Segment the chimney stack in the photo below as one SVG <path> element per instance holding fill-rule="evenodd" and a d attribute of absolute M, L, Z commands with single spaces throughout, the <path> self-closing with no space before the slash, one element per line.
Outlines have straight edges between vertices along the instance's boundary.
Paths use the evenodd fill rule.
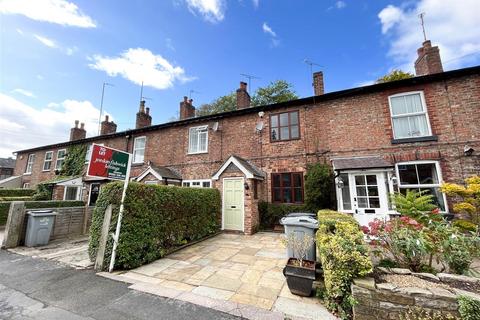
<path fill-rule="evenodd" d="M 247 90 L 247 83 L 245 82 L 240 82 L 240 87 L 236 91 L 236 95 L 237 109 L 242 109 L 250 107 L 251 99 L 249 94 Z"/>
<path fill-rule="evenodd" d="M 136 129 L 151 126 L 152 118 L 149 113 L 150 109 L 150 108 L 147 107 L 145 111 L 145 100 L 141 100 L 140 103 L 139 112 L 137 112 L 136 117 Z"/>
<path fill-rule="evenodd" d="M 75 127 L 71 128 L 70 133 L 70 141 L 80 140 L 85 138 L 86 136 L 86 131 L 84 127 L 84 123 L 81 123 L 79 128 L 78 126 L 79 124 L 79 120 L 75 120 Z"/>
<path fill-rule="evenodd" d="M 101 127 L 100 134 L 102 135 L 111 134 L 116 132 L 117 126 L 113 121 L 109 122 L 109 116 L 107 115 L 105 115 L 105 120 L 101 122 Z"/>
<path fill-rule="evenodd" d="M 323 73 L 322 71 L 318 71 L 318 72 L 313 73 L 313 82 L 314 92 L 315 96 L 323 95 L 324 93 L 324 82 Z"/>
<path fill-rule="evenodd" d="M 422 47 L 417 50 L 418 57 L 415 62 L 415 72 L 417 76 L 439 73 L 443 72 L 443 68 L 440 55 L 438 46 L 432 47 L 430 39 L 423 42 Z"/>
<path fill-rule="evenodd" d="M 184 100 L 180 103 L 180 120 L 182 120 L 195 117 L 195 108 L 193 105 L 193 100 L 188 98 L 187 96 L 184 96 Z"/>

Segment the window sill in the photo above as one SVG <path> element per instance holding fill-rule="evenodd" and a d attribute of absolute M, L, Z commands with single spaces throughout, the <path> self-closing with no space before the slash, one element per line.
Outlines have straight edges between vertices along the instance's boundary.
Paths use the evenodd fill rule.
<path fill-rule="evenodd" d="M 391 140 L 391 143 L 394 144 L 412 143 L 421 142 L 434 141 L 438 141 L 438 137 L 435 135 L 431 135 L 433 136 L 427 136 L 410 138 L 394 139 Z"/>
<path fill-rule="evenodd" d="M 33 174 L 30 172 L 28 173 L 23 173 L 24 176 L 27 176 Z"/>
<path fill-rule="evenodd" d="M 131 165 L 132 167 L 136 167 L 144 165 L 144 162 L 135 162 L 137 163 L 132 163 Z"/>
<path fill-rule="evenodd" d="M 204 154 L 208 154 L 208 151 L 203 151 L 201 152 L 188 152 L 187 155 L 197 155 Z"/>
<path fill-rule="evenodd" d="M 50 168 L 49 170 L 42 170 L 42 172 L 50 172 Z"/>
<path fill-rule="evenodd" d="M 271 144 L 272 143 L 285 142 L 287 142 L 301 140 L 300 136 L 299 138 L 290 139 L 280 140 L 274 140 L 270 139 Z"/>

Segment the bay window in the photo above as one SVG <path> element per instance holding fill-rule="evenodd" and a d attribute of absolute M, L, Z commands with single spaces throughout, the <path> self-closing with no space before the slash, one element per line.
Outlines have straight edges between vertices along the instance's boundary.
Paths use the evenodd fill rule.
<path fill-rule="evenodd" d="M 428 161 L 419 161 L 413 162 L 400 163 L 396 165 L 399 192 L 405 194 L 407 190 L 421 191 L 425 191 L 425 194 L 429 194 L 433 196 L 434 204 L 438 206 L 440 210 L 445 212 L 447 208 L 446 204 L 445 195 L 440 191 L 441 175 L 440 167 L 438 162 Z"/>

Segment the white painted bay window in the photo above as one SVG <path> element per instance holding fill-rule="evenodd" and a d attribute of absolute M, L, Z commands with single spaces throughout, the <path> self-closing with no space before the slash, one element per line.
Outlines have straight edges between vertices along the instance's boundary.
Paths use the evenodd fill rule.
<path fill-rule="evenodd" d="M 399 192 L 405 194 L 407 190 L 421 191 L 425 191 L 425 194 L 433 195 L 434 203 L 439 207 L 441 211 L 446 212 L 447 210 L 445 195 L 440 190 L 440 184 L 442 183 L 440 166 L 438 162 L 434 161 L 417 161 L 413 162 L 398 163 L 396 166 Z"/>
<path fill-rule="evenodd" d="M 189 129 L 189 143 L 188 152 L 189 154 L 204 153 L 208 152 L 208 126 L 201 126 L 199 127 L 193 127 Z"/>
<path fill-rule="evenodd" d="M 394 139 L 403 139 L 430 136 L 432 135 L 423 92 L 410 92 L 408 93 L 397 94 L 389 97 L 391 115 Z"/>
<path fill-rule="evenodd" d="M 144 162 L 144 158 L 146 142 L 146 138 L 147 137 L 143 136 L 142 137 L 138 137 L 134 139 L 133 156 L 133 163 L 142 163 Z"/>
<path fill-rule="evenodd" d="M 71 201 L 76 200 L 80 200 L 81 194 L 81 187 L 79 186 L 65 186 L 64 200 Z"/>

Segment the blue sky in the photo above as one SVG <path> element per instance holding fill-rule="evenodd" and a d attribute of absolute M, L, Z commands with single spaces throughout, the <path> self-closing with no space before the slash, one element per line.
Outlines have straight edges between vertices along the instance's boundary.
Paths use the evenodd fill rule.
<path fill-rule="evenodd" d="M 177 115 L 179 101 L 193 89 L 194 104 L 198 106 L 236 89 L 244 73 L 261 77 L 252 81 L 253 90 L 277 79 L 284 79 L 293 84 L 300 97 L 312 96 L 310 69 L 303 61 L 307 58 L 321 65 L 314 70 L 324 70 L 326 92 L 368 84 L 396 67 L 411 72 L 417 48 L 423 40 L 417 13 L 426 12 L 427 36 L 439 46 L 446 70 L 480 64 L 480 28 L 475 15 L 479 8 L 477 0 L 364 1 L 356 0 L 289 1 L 285 0 L 166 0 L 162 1 L 0 0 L 0 136 L 0 156 L 9 156 L 14 150 L 68 140 L 68 130 L 76 119 L 86 122 L 88 136 L 96 135 L 102 85 L 105 80 L 115 86 L 106 88 L 104 109 L 123 130 L 133 127 L 140 97 L 140 82 L 145 82 L 144 93 L 155 123 L 165 122 Z"/>

